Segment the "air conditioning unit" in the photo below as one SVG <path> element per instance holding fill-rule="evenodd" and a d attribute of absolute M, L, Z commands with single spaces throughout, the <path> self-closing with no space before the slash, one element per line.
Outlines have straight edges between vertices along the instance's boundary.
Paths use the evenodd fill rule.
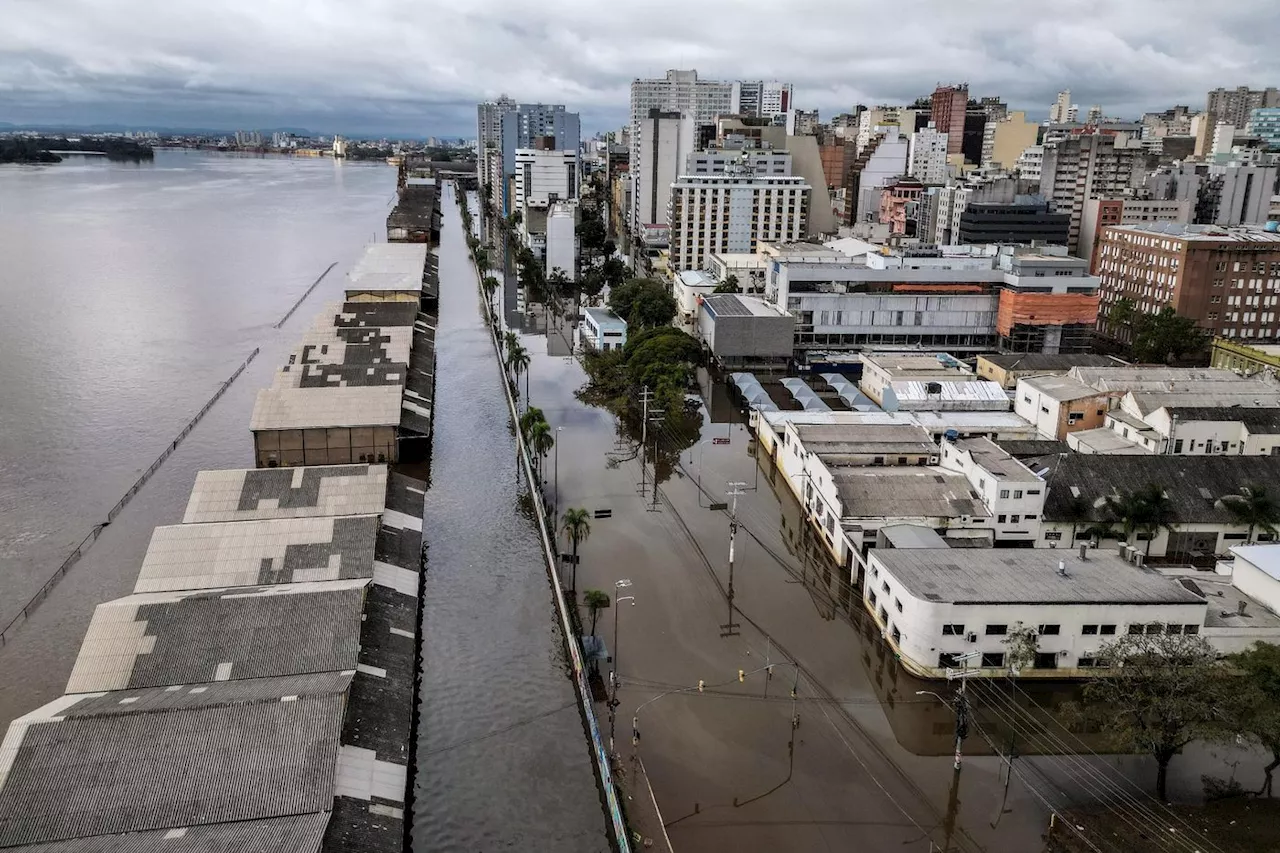
<path fill-rule="evenodd" d="M 978 639 L 978 635 L 974 632 L 968 632 L 965 636 L 965 640 L 970 643 L 976 643 Z"/>

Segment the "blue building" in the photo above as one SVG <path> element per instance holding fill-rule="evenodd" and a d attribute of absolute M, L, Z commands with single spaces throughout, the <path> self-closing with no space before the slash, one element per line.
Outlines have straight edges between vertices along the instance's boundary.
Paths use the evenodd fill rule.
<path fill-rule="evenodd" d="M 569 150 L 578 152 L 580 145 L 580 120 L 578 112 L 567 112 L 564 105 L 532 104 L 519 104 L 512 110 L 501 115 L 501 144 L 503 168 L 502 195 L 502 212 L 504 216 L 512 212 L 513 199 L 508 180 L 515 174 L 515 153 L 517 149 L 538 147 L 535 141 L 548 137 L 554 137 L 554 150 Z M 581 162 L 575 170 L 575 174 L 581 175 Z"/>
<path fill-rule="evenodd" d="M 600 308 L 585 308 L 582 329 L 582 342 L 587 346 L 598 351 L 603 352 L 622 348 L 626 344 L 627 323 L 608 309 Z"/>
<path fill-rule="evenodd" d="M 1280 151 L 1280 108 L 1255 108 L 1250 112 L 1249 131 L 1262 139 L 1268 150 Z"/>

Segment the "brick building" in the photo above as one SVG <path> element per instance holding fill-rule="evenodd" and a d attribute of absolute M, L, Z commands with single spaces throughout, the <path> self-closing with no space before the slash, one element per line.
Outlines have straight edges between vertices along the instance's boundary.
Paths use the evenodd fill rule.
<path fill-rule="evenodd" d="M 1194 319 L 1203 330 L 1227 339 L 1268 340 L 1280 339 L 1280 232 L 1258 227 L 1232 227 L 1160 223 L 1103 228 L 1099 241 L 1095 273 L 1101 278 L 1100 331 L 1122 341 L 1127 333 L 1121 328 L 1108 328 L 1105 319 L 1109 311 L 1121 298 L 1131 299 L 1136 310 L 1151 315 L 1170 305 L 1179 315 Z"/>
<path fill-rule="evenodd" d="M 948 156 L 960 154 L 962 150 L 968 100 L 967 82 L 954 86 L 938 86 L 932 96 L 930 116 L 938 132 L 948 134 Z"/>

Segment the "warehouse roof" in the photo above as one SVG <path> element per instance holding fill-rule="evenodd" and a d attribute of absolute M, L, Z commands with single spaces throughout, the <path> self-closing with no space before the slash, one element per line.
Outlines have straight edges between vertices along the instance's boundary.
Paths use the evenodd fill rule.
<path fill-rule="evenodd" d="M 418 308 L 413 302 L 345 302 L 330 310 L 333 315 L 332 325 L 339 327 L 373 327 L 380 328 L 412 326 L 417 318 Z"/>
<path fill-rule="evenodd" d="M 1091 354 L 1057 354 L 1035 353 L 1018 353 L 1016 354 L 997 354 L 983 355 L 978 357 L 1006 370 L 1021 371 L 1067 371 L 1074 367 L 1104 367 L 1124 364 L 1120 360 L 1110 356 Z"/>
<path fill-rule="evenodd" d="M 0 847 L 110 834 L 314 813 L 329 810 L 333 799 L 344 695 L 349 676 L 326 675 L 230 682 L 114 692 L 98 696 L 64 696 L 13 722 L 0 749 L 7 771 L 0 780 Z"/>
<path fill-rule="evenodd" d="M 156 592 L 372 577 L 374 548 L 379 524 L 377 515 L 321 517 L 164 526 L 155 528 L 134 592 Z"/>
<path fill-rule="evenodd" d="M 1090 397 L 1096 397 L 1104 394 L 1093 387 L 1068 376 L 1038 376 L 1020 379 L 1018 383 L 1037 391 L 1053 400 L 1064 402 Z"/>
<path fill-rule="evenodd" d="M 319 812 L 281 817 L 87 837 L 9 848 L 17 853 L 238 853 L 242 851 L 296 851 L 306 853 L 319 850 L 329 819 L 329 814 Z"/>
<path fill-rule="evenodd" d="M 401 292 L 410 291 L 417 293 L 421 291 L 428 252 L 427 244 L 420 243 L 375 243 L 365 247 L 364 253 L 348 273 L 346 289 L 348 294 L 355 292 Z M 401 207 L 397 206 L 393 216 L 401 212 Z"/>
<path fill-rule="evenodd" d="M 293 388 L 268 388 L 258 391 L 249 428 L 255 431 L 342 427 L 399 426 L 402 390 L 398 385 L 363 387 Z"/>
<path fill-rule="evenodd" d="M 1082 497 L 1100 511 L 1106 504 L 1106 498 L 1154 483 L 1162 487 L 1172 505 L 1174 523 L 1235 523 L 1231 513 L 1216 504 L 1225 495 L 1240 494 L 1243 486 L 1280 482 L 1280 456 L 1205 456 L 1064 454 L 1042 460 L 1051 469 L 1045 476 L 1048 488 L 1044 512 L 1045 521 L 1070 521 L 1070 504 L 1075 496 Z"/>
<path fill-rule="evenodd" d="M 1111 552 L 1091 551 L 1084 561 L 1073 551 L 1041 549 L 874 549 L 868 559 L 881 565 L 916 598 L 941 603 L 966 604 L 1204 604 L 1206 600 L 1154 569 L 1132 565 Z"/>
<path fill-rule="evenodd" d="M 912 455 L 935 456 L 938 451 L 928 432 L 918 425 L 898 423 L 884 424 L 795 425 L 796 430 L 804 449 L 816 453 L 826 464 L 835 466 L 851 464 L 851 457 Z"/>
<path fill-rule="evenodd" d="M 198 591 L 134 594 L 96 607 L 67 686 L 68 694 L 355 669 L 367 580 L 357 579 Z"/>
<path fill-rule="evenodd" d="M 199 472 L 183 519 L 185 523 L 380 513 L 388 502 L 388 466 L 377 464 L 314 466 L 286 468 L 203 471 Z"/>
<path fill-rule="evenodd" d="M 1025 466 L 1006 451 L 985 437 L 956 440 L 953 444 L 957 449 L 968 453 L 976 464 L 1002 482 L 1039 483 L 1040 479 Z"/>
<path fill-rule="evenodd" d="M 964 476 L 934 468 L 904 467 L 876 467 L 872 468 L 843 468 L 832 472 L 832 479 L 842 504 L 843 518 L 921 518 L 988 517 L 989 513 Z"/>

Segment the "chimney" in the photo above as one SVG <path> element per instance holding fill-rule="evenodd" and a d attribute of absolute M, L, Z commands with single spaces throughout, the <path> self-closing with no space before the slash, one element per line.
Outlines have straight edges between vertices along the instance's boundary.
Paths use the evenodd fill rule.
<path fill-rule="evenodd" d="M 1087 552 L 1088 548 L 1087 544 L 1081 544 L 1079 547 L 1079 556 L 1081 561 L 1088 561 Z"/>
<path fill-rule="evenodd" d="M 1247 608 L 1247 602 L 1242 599 L 1237 602 L 1237 614 L 1240 616 L 1245 616 Z"/>
<path fill-rule="evenodd" d="M 1058 565 L 1058 574 L 1063 577 L 1067 577 L 1066 565 L 1064 560 L 1059 560 Z"/>

